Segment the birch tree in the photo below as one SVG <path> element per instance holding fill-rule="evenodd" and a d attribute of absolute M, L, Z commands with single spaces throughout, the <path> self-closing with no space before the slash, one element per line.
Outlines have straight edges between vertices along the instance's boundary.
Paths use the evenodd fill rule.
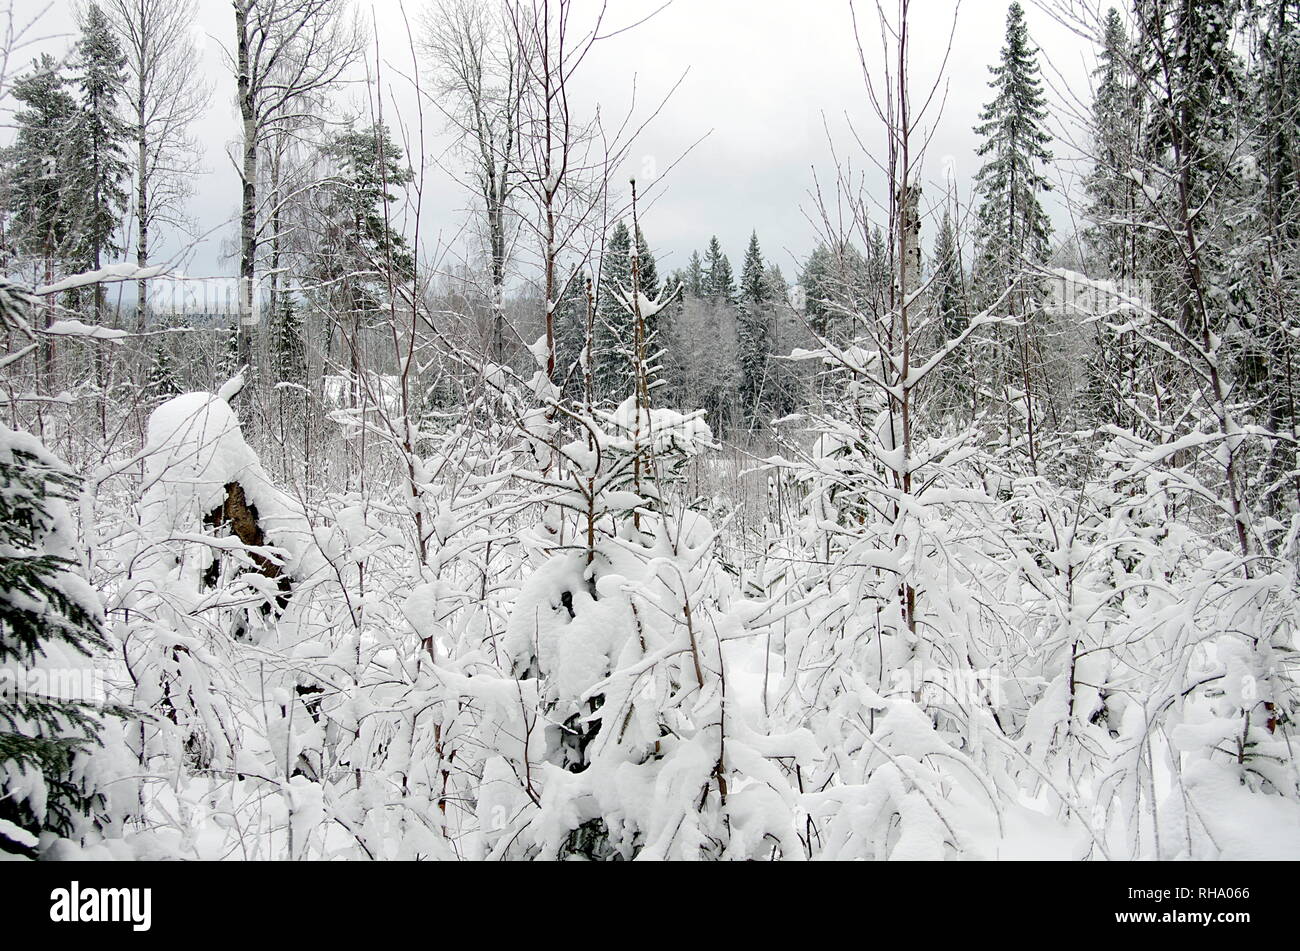
<path fill-rule="evenodd" d="M 240 245 L 240 359 L 247 365 L 253 365 L 252 329 L 255 322 L 254 297 L 257 272 L 259 196 L 259 160 L 268 138 L 282 125 L 296 120 L 303 103 L 341 80 L 360 53 L 361 36 L 356 22 L 348 18 L 345 0 L 234 0 L 235 46 L 228 58 L 235 75 L 241 124 L 238 166 L 241 184 Z"/>
<path fill-rule="evenodd" d="M 105 11 L 113 25 L 124 51 L 128 76 L 123 90 L 134 147 L 134 187 L 135 251 L 137 267 L 144 268 L 152 263 L 157 227 L 189 228 L 185 213 L 186 200 L 194 193 L 194 177 L 199 174 L 201 146 L 191 130 L 210 104 L 211 89 L 193 70 L 198 54 L 191 30 L 197 15 L 197 0 L 105 0 Z M 142 330 L 147 320 L 148 280 L 141 280 L 137 286 L 138 325 Z"/>

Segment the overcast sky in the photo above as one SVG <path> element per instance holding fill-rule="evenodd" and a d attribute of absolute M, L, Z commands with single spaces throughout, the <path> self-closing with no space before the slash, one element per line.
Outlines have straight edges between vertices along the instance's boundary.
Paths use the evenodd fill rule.
<path fill-rule="evenodd" d="M 812 224 L 814 167 L 824 184 L 834 177 L 828 126 L 837 151 L 869 171 L 847 128 L 852 120 L 868 150 L 884 141 L 864 90 L 847 0 L 676 0 L 649 22 L 600 44 L 584 67 L 583 98 L 599 99 L 608 115 L 626 110 L 634 78 L 643 115 L 687 72 L 683 83 L 634 148 L 627 172 L 664 171 L 698 142 L 659 184 L 658 198 L 642 215 L 643 226 L 665 269 L 676 268 L 715 232 L 738 268 L 750 232 L 756 229 L 767 255 L 793 277 L 817 238 Z M 234 83 L 221 54 L 234 30 L 229 0 L 199 0 L 200 14 L 194 29 L 202 50 L 198 71 L 214 87 L 210 115 L 198 130 L 206 150 L 206 173 L 198 183 L 191 210 L 207 236 L 190 261 L 190 273 L 230 273 L 238 197 L 237 177 L 227 152 L 237 135 Z M 950 168 L 961 200 L 969 201 L 978 140 L 971 129 L 990 94 L 988 66 L 996 61 L 1004 37 L 1005 0 L 964 0 L 959 8 L 942 118 L 936 123 L 923 172 L 929 201 L 935 199 Z M 1064 132 L 1073 108 L 1064 100 L 1066 86 L 1086 100 L 1094 49 L 1027 2 L 1030 31 L 1040 48 L 1058 133 Z M 916 97 L 933 82 L 947 43 L 956 4 L 951 0 L 914 0 L 912 84 Z M 427 172 L 423 242 L 455 239 L 472 198 L 436 165 Z M 396 0 L 358 4 L 367 22 L 374 16 L 388 82 L 398 89 L 410 60 L 402 14 Z M 47 47 L 58 55 L 70 44 L 75 0 L 54 0 L 41 24 Z M 633 23 L 662 4 L 662 0 L 612 0 L 609 24 Z M 455 164 L 435 114 L 430 116 L 425 157 Z M 870 67 L 877 51 L 873 3 L 858 2 Z M 1061 141 L 1054 174 L 1068 191 L 1074 172 L 1071 146 Z M 395 91 L 388 118 L 398 112 L 413 127 L 412 97 Z M 357 87 L 340 95 L 341 110 L 364 111 L 365 92 Z M 1048 203 L 1060 231 L 1070 228 L 1060 195 Z M 406 0 L 406 10 L 414 15 L 422 0 Z"/>

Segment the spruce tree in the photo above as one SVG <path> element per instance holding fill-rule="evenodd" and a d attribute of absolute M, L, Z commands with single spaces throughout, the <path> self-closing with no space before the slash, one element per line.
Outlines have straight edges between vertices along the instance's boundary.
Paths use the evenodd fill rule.
<path fill-rule="evenodd" d="M 1092 113 L 1093 168 L 1085 180 L 1090 222 L 1086 237 L 1090 253 L 1108 276 L 1122 280 L 1133 277 L 1136 266 L 1136 229 L 1132 226 L 1138 211 L 1136 173 L 1140 169 L 1137 148 L 1140 132 L 1140 108 L 1132 65 L 1133 49 L 1118 9 L 1110 8 L 1104 22 L 1099 65 L 1095 72 L 1095 89 Z"/>
<path fill-rule="evenodd" d="M 77 202 L 76 235 L 72 251 L 77 266 L 90 271 L 102 268 L 104 255 L 120 252 L 118 231 L 129 198 L 124 184 L 131 170 L 124 154 L 130 131 L 117 110 L 123 89 L 126 60 L 108 19 L 98 5 L 92 2 L 86 10 L 76 51 L 76 71 L 78 75 L 79 104 L 72 130 L 72 185 Z M 103 288 L 96 286 L 96 313 L 103 310 Z"/>
<path fill-rule="evenodd" d="M 682 282 L 686 295 L 696 299 L 703 299 L 707 293 L 704 264 L 698 251 L 692 251 Z"/>
<path fill-rule="evenodd" d="M 1089 221 L 1084 240 L 1096 274 L 1112 279 L 1121 295 L 1135 295 L 1141 251 L 1137 222 L 1144 213 L 1139 184 L 1143 160 L 1140 148 L 1141 105 L 1133 65 L 1133 48 L 1120 12 L 1111 7 L 1104 20 L 1092 111 L 1093 168 L 1085 180 Z M 1138 358 L 1132 334 L 1119 335 L 1111 330 L 1112 319 L 1093 320 L 1093 348 L 1086 361 L 1084 403 L 1085 415 L 1090 421 L 1130 428 L 1136 422 L 1129 409 Z"/>
<path fill-rule="evenodd" d="M 594 369 L 597 398 L 618 403 L 631 394 L 633 377 L 632 356 L 633 338 L 632 317 L 622 300 L 631 291 L 631 233 L 626 223 L 620 220 L 611 232 L 602 258 L 594 343 Z"/>
<path fill-rule="evenodd" d="M 999 65 L 991 67 L 994 98 L 982 112 L 976 131 L 984 140 L 978 154 L 985 160 L 975 179 L 980 199 L 976 223 L 976 252 L 973 283 L 977 306 L 983 309 L 1002 299 L 1004 309 L 1021 322 L 1014 332 L 994 331 L 988 366 L 980 367 L 977 375 L 988 381 L 990 390 L 1001 398 L 1006 431 L 1023 437 L 1030 470 L 1038 470 L 1040 425 L 1056 391 L 1045 379 L 1046 335 L 1042 316 L 1041 281 L 1035 271 L 1048 263 L 1052 228 L 1039 197 L 1051 188 L 1043 170 L 1053 157 L 1048 148 L 1051 138 L 1044 126 L 1048 115 L 1039 77 L 1036 48 L 1031 45 L 1022 7 L 1013 1 L 1008 10 L 1005 41 Z"/>
<path fill-rule="evenodd" d="M 705 257 L 703 282 L 705 299 L 715 304 L 730 305 L 735 303 L 736 291 L 733 273 L 729 260 L 722 250 L 718 240 L 715 235 L 710 240 Z"/>
<path fill-rule="evenodd" d="M 14 145 L 5 152 L 4 159 L 9 170 L 8 211 L 9 242 L 21 253 L 41 260 L 46 282 L 52 281 L 55 265 L 66 253 L 71 214 L 69 207 L 72 197 L 69 171 L 71 159 L 67 145 L 76 113 L 76 102 L 57 61 L 47 54 L 33 64 L 32 70 L 13 83 L 12 96 L 20 104 L 15 116 L 17 131 Z"/>
<path fill-rule="evenodd" d="M 937 318 L 938 338 L 936 344 L 941 346 L 961 336 L 967 329 L 971 318 L 966 276 L 962 265 L 961 250 L 951 211 L 946 208 L 936 237 L 931 265 L 930 300 Z M 970 360 L 967 347 L 958 348 L 949 358 L 954 372 L 942 376 L 940 412 L 961 412 L 971 407 L 972 385 Z"/>
<path fill-rule="evenodd" d="M 305 340 L 301 317 L 297 303 L 291 295 L 283 294 L 276 312 L 272 317 L 271 335 L 274 352 L 272 356 L 272 366 L 277 382 L 305 386 L 307 373 Z"/>
<path fill-rule="evenodd" d="M 761 420 L 768 408 L 765 400 L 772 343 L 771 318 L 771 291 L 756 231 L 751 237 L 742 270 L 737 325 L 737 349 L 740 374 L 740 395 L 742 411 L 751 426 Z"/>
<path fill-rule="evenodd" d="M 961 261 L 961 253 L 951 212 L 946 208 L 936 237 L 932 263 L 931 296 L 938 314 L 944 340 L 954 340 L 962 334 L 969 324 L 970 316 L 966 288 L 966 280 Z"/>
<path fill-rule="evenodd" d="M 22 674 L 22 682 L 8 681 L 0 692 L 0 851 L 35 856 L 43 833 L 71 839 L 84 831 L 105 800 L 95 786 L 84 754 L 99 745 L 103 714 L 123 712 L 104 708 L 94 694 L 93 667 L 86 661 L 96 652 L 109 649 L 102 631 L 102 612 L 94 593 L 78 574 L 66 505 L 77 498 L 77 480 L 34 436 L 0 426 L 0 668 Z M 7 334 L 24 326 L 32 301 L 14 286 L 0 280 L 0 328 Z"/>
<path fill-rule="evenodd" d="M 1014 1 L 1008 9 L 1005 44 L 999 65 L 990 68 L 995 97 L 980 115 L 981 123 L 975 131 L 984 139 L 978 153 L 985 160 L 975 179 L 980 198 L 976 231 L 977 244 L 976 279 L 984 303 L 999 298 L 1010 286 L 1023 285 L 1026 269 L 1048 262 L 1052 229 L 1039 197 L 1052 188 L 1042 169 L 1051 161 L 1050 136 L 1044 127 L 1048 116 L 1037 64 L 1037 49 L 1031 45 L 1022 7 Z"/>
<path fill-rule="evenodd" d="M 153 404 L 158 404 L 182 392 L 176 380 L 176 371 L 169 347 L 163 340 L 153 346 L 144 383 L 144 389 Z"/>
<path fill-rule="evenodd" d="M 830 336 L 833 319 L 832 289 L 834 273 L 834 260 L 830 249 L 824 244 L 819 244 L 813 251 L 804 265 L 799 281 L 804 300 L 804 315 L 814 333 L 820 337 Z"/>
<path fill-rule="evenodd" d="M 621 221 L 613 228 L 607 243 L 603 260 L 596 316 L 595 367 L 597 397 L 617 403 L 632 394 L 635 375 L 633 361 L 635 333 L 632 314 L 624 302 L 632 287 L 631 254 L 631 231 L 625 222 Z M 636 237 L 640 274 L 640 293 L 649 300 L 658 300 L 661 290 L 656 261 L 642 230 L 638 228 Z M 659 313 L 645 318 L 647 358 L 653 371 L 663 336 Z M 580 322 L 585 312 L 585 290 L 580 290 L 574 303 L 575 319 Z"/>
<path fill-rule="evenodd" d="M 643 294 L 652 300 L 657 299 L 662 289 L 659 278 L 656 259 L 641 228 L 637 228 L 637 244 L 640 263 L 640 287 Z"/>
<path fill-rule="evenodd" d="M 1294 334 L 1295 315 L 1300 309 L 1300 274 L 1286 264 L 1300 259 L 1300 4 L 1294 0 L 1263 0 L 1256 8 L 1253 90 L 1258 129 L 1255 150 L 1259 167 L 1266 181 L 1259 218 L 1269 239 L 1262 266 L 1256 270 L 1263 277 L 1258 295 L 1265 325 L 1259 335 L 1268 356 L 1267 427 L 1272 432 L 1294 437 L 1300 427 L 1297 415 L 1296 370 L 1300 365 L 1300 350 Z M 1267 465 L 1268 483 L 1278 488 L 1268 494 L 1271 512 L 1281 513 L 1283 498 L 1300 508 L 1300 480 L 1283 478 L 1285 473 L 1297 471 L 1295 443 L 1289 438 L 1274 439 Z"/>

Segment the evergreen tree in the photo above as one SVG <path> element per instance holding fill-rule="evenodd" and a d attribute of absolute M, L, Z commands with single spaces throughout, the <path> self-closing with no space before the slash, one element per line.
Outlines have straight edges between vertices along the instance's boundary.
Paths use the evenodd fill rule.
<path fill-rule="evenodd" d="M 687 296 L 702 300 L 707 294 L 705 271 L 703 262 L 697 250 L 693 251 L 690 257 L 687 268 L 682 277 L 681 282 Z"/>
<path fill-rule="evenodd" d="M 931 298 L 938 314 L 944 340 L 955 340 L 966 330 L 970 320 L 969 306 L 966 293 L 966 280 L 961 261 L 961 253 L 951 212 L 946 209 L 936 238 L 932 263 L 933 278 L 931 284 Z"/>
<path fill-rule="evenodd" d="M 144 388 L 153 404 L 158 404 L 182 392 L 177 380 L 176 369 L 169 347 L 164 338 L 153 345 L 144 384 Z"/>
<path fill-rule="evenodd" d="M 76 235 L 72 251 L 76 266 L 90 271 L 102 268 L 104 255 L 120 252 L 119 227 L 129 198 L 124 184 L 131 170 L 124 154 L 130 131 L 119 115 L 118 106 L 123 89 L 125 58 L 110 23 L 98 4 L 92 3 L 86 10 L 76 51 L 76 67 L 80 100 L 72 130 L 72 188 L 77 201 Z M 96 311 L 102 311 L 103 289 L 96 286 Z"/>
<path fill-rule="evenodd" d="M 829 248 L 824 244 L 819 244 L 806 261 L 799 280 L 804 299 L 804 315 L 814 333 L 821 337 L 829 336 L 833 320 L 832 292 L 834 273 L 834 258 Z"/>
<path fill-rule="evenodd" d="M 769 365 L 772 343 L 772 328 L 771 291 L 756 231 L 751 237 L 742 270 L 737 325 L 737 349 L 740 374 L 740 395 L 742 411 L 751 426 L 761 420 L 768 409 L 765 390 L 768 383 Z"/>
<path fill-rule="evenodd" d="M 658 299 L 662 289 L 659 278 L 656 260 L 642 230 L 637 228 L 637 243 L 640 266 L 639 284 L 642 293 L 652 300 Z"/>
<path fill-rule="evenodd" d="M 1256 7 L 1255 94 L 1258 101 L 1256 112 L 1260 117 L 1257 151 L 1260 157 L 1260 165 L 1267 177 L 1266 208 L 1269 224 L 1283 240 L 1293 242 L 1300 238 L 1300 5 L 1294 0 L 1261 0 Z"/>
<path fill-rule="evenodd" d="M 1093 256 L 1108 276 L 1122 280 L 1133 277 L 1136 267 L 1136 230 L 1132 225 L 1138 212 L 1135 174 L 1140 168 L 1138 150 L 1140 108 L 1132 66 L 1132 47 L 1120 13 L 1116 8 L 1110 8 L 1104 22 L 1099 66 L 1094 74 L 1096 81 L 1092 112 L 1093 168 L 1085 181 L 1090 221 L 1086 239 Z"/>
<path fill-rule="evenodd" d="M 324 149 L 336 170 L 330 189 L 328 217 L 333 234 L 331 270 L 338 275 L 352 275 L 367 293 L 374 295 L 379 273 L 391 266 L 399 280 L 410 274 L 415 263 L 406 240 L 390 223 L 388 209 L 399 197 L 391 190 L 406 186 L 414 180 L 413 170 L 405 164 L 402 150 L 385 124 L 361 129 L 351 129 L 336 136 Z"/>
<path fill-rule="evenodd" d="M 967 330 L 971 318 L 966 276 L 962 265 L 961 250 L 951 211 L 946 208 L 936 237 L 931 265 L 932 273 L 929 297 L 937 317 L 938 347 L 959 337 Z M 950 356 L 953 372 L 943 376 L 939 383 L 941 393 L 938 409 L 941 413 L 960 413 L 971 408 L 972 385 L 969 348 L 962 346 Z"/>
<path fill-rule="evenodd" d="M 989 389 L 1001 401 L 1006 432 L 1023 441 L 1031 471 L 1038 467 L 1041 421 L 1051 414 L 1058 389 L 1047 381 L 1047 349 L 1038 269 L 1048 264 L 1052 226 L 1040 202 L 1040 195 L 1051 189 L 1042 169 L 1052 160 L 1046 128 L 1047 112 L 1038 72 L 1037 49 L 1031 45 L 1022 7 L 1013 1 L 1008 10 L 1005 41 L 999 65 L 991 67 L 994 98 L 981 114 L 976 131 L 984 140 L 978 154 L 985 160 L 975 179 L 981 200 L 976 217 L 976 253 L 972 277 L 977 307 L 982 309 L 1004 299 L 1004 308 L 1021 321 L 1013 332 L 994 331 L 987 364 L 974 375 L 988 381 Z"/>
<path fill-rule="evenodd" d="M 597 397 L 618 403 L 632 393 L 634 377 L 633 354 L 635 337 L 634 316 L 624 302 L 632 287 L 631 248 L 631 231 L 625 222 L 620 221 L 611 232 L 602 262 L 602 269 L 596 317 L 595 366 Z M 658 300 L 661 290 L 656 261 L 642 230 L 637 228 L 640 293 L 650 301 Z M 659 314 L 643 314 L 647 346 L 647 358 L 653 371 L 664 336 Z M 576 320 L 585 319 L 585 299 L 577 299 L 574 304 Z"/>
<path fill-rule="evenodd" d="M 731 305 L 735 303 L 736 291 L 733 273 L 729 260 L 722 250 L 718 240 L 715 235 L 710 240 L 705 257 L 703 277 L 704 298 L 715 304 Z"/>
<path fill-rule="evenodd" d="M 868 240 L 864 264 L 866 281 L 865 291 L 870 311 L 878 317 L 882 316 L 890 310 L 891 290 L 895 279 L 893 263 L 894 250 L 881 227 L 876 226 L 871 232 Z"/>
<path fill-rule="evenodd" d="M 1294 0 L 1262 0 L 1255 10 L 1254 90 L 1258 120 L 1255 153 L 1266 184 L 1262 194 L 1261 225 L 1269 239 L 1260 266 L 1254 271 L 1263 277 L 1256 296 L 1264 325 L 1257 334 L 1268 359 L 1266 396 L 1268 430 L 1294 438 L 1300 428 L 1295 378 L 1300 355 L 1294 330 L 1296 313 L 1300 312 L 1300 273 L 1285 263 L 1300 260 L 1300 5 Z M 1278 490 L 1269 494 L 1270 510 L 1279 513 L 1284 498 L 1300 507 L 1300 483 L 1283 475 L 1297 470 L 1295 444 L 1288 438 L 1274 440 L 1267 467 L 1267 481 Z"/>
<path fill-rule="evenodd" d="M 390 282 L 404 283 L 414 271 L 415 261 L 406 239 L 391 225 L 389 207 L 398 199 L 393 190 L 412 183 L 414 175 L 387 126 L 379 123 L 365 128 L 344 130 L 325 145 L 324 153 L 335 169 L 327 188 L 320 234 L 312 250 L 314 277 L 327 287 L 329 298 L 341 318 L 340 325 L 352 336 L 352 344 L 346 347 L 350 361 L 352 403 L 360 403 L 361 347 L 359 337 L 364 320 L 384 309 Z"/>
<path fill-rule="evenodd" d="M 70 160 L 67 144 L 76 113 L 76 103 L 57 62 L 47 54 L 33 64 L 33 69 L 13 83 L 12 95 L 20 105 L 15 117 L 17 131 L 14 145 L 4 153 L 5 164 L 9 170 L 8 207 L 8 241 L 19 253 L 35 257 L 43 261 L 45 281 L 52 281 L 55 264 L 66 251 L 70 220 L 69 206 L 72 196 L 68 172 Z"/>
<path fill-rule="evenodd" d="M 1007 288 L 1023 283 L 1026 268 L 1046 264 L 1050 251 L 1051 225 L 1038 197 L 1052 187 L 1041 169 L 1052 160 L 1049 135 L 1044 126 L 1048 116 L 1037 65 L 1037 50 L 1031 44 L 1021 6 L 1014 1 L 1007 12 L 1006 41 L 999 65 L 992 67 L 994 99 L 982 112 L 976 131 L 984 140 L 978 154 L 986 160 L 976 176 L 976 185 L 982 200 L 978 212 L 976 232 L 977 243 L 976 280 L 984 302 L 1000 297 Z"/>
<path fill-rule="evenodd" d="M 272 357 L 272 366 L 277 382 L 306 386 L 307 372 L 305 339 L 300 312 L 297 304 L 291 295 L 283 294 L 276 313 L 272 315 L 271 337 L 274 350 Z"/>
<path fill-rule="evenodd" d="M 1142 166 L 1140 143 L 1141 103 L 1134 74 L 1132 45 L 1119 10 L 1111 8 L 1105 16 L 1092 112 L 1093 167 L 1085 182 L 1090 222 L 1085 233 L 1086 246 L 1097 273 L 1113 279 L 1120 294 L 1135 295 L 1141 247 L 1137 223 L 1143 213 L 1139 184 Z M 1129 428 L 1136 422 L 1129 409 L 1138 357 L 1131 334 L 1118 335 L 1111 330 L 1112 320 L 1093 320 L 1093 349 L 1088 358 L 1085 373 L 1084 409 L 1089 420 Z"/>
<path fill-rule="evenodd" d="M 0 690 L 0 851 L 35 856 L 43 832 L 70 839 L 80 834 L 104 803 L 87 762 L 86 752 L 99 745 L 103 710 L 94 694 L 92 653 L 109 649 L 102 632 L 102 611 L 93 592 L 78 575 L 67 504 L 77 498 L 77 480 L 35 437 L 0 426 L 0 667 L 21 672 L 25 680 L 16 690 Z M 11 284 L 0 282 L 0 327 L 7 333 L 20 327 L 31 302 Z"/>
<path fill-rule="evenodd" d="M 554 322 L 558 372 L 562 391 L 569 404 L 576 407 L 584 406 L 586 401 L 584 364 L 587 354 L 587 279 L 578 273 L 568 281 L 563 294 L 556 308 Z M 593 329 L 594 334 L 599 332 L 599 323 Z M 593 346 L 593 356 L 598 356 Z"/>
<path fill-rule="evenodd" d="M 630 256 L 631 246 L 631 233 L 626 223 L 620 219 L 610 234 L 602 260 L 593 354 L 597 398 L 618 403 L 631 394 L 633 377 L 632 354 L 634 335 L 632 316 L 622 301 L 631 290 L 632 281 Z"/>
<path fill-rule="evenodd" d="M 1160 186 L 1144 199 L 1150 231 L 1147 263 L 1154 288 L 1155 305 L 1163 312 L 1179 315 L 1189 329 L 1199 320 L 1195 286 L 1203 279 L 1217 299 L 1210 315 L 1213 329 L 1222 330 L 1230 311 L 1242 312 L 1252 264 L 1241 259 L 1249 238 L 1229 230 L 1247 223 L 1240 207 L 1259 193 L 1257 183 L 1240 181 L 1239 149 L 1246 135 L 1242 128 L 1248 106 L 1243 65 L 1234 45 L 1234 27 L 1241 0 L 1201 0 L 1195 3 L 1170 4 L 1164 0 L 1135 0 L 1137 70 L 1146 92 L 1145 140 L 1141 143 L 1147 160 L 1147 179 Z M 1191 275 L 1185 253 L 1186 237 L 1167 223 L 1190 217 L 1198 232 L 1197 276 Z M 1247 381 L 1259 372 L 1245 367 Z"/>

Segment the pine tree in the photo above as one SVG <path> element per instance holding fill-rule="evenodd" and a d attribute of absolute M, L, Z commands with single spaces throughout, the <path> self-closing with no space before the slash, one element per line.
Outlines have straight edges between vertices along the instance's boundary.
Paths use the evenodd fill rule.
<path fill-rule="evenodd" d="M 976 235 L 978 246 L 976 280 L 984 300 L 997 299 L 1008 288 L 1023 283 L 1026 269 L 1048 262 L 1052 227 L 1038 197 L 1052 188 L 1042 170 L 1052 159 L 1049 134 L 1044 127 L 1048 114 L 1040 83 L 1036 49 L 1031 45 L 1022 7 L 1014 1 L 1008 9 L 1006 39 L 999 65 L 990 68 L 995 99 L 981 112 L 981 123 L 975 130 L 984 140 L 978 154 L 986 160 L 975 178 L 982 199 L 978 212 Z"/>
<path fill-rule="evenodd" d="M 385 270 L 390 266 L 400 281 L 410 274 L 415 262 L 406 240 L 391 224 L 388 208 L 399 198 L 393 191 L 414 181 L 414 172 L 405 162 L 402 150 L 385 124 L 362 129 L 351 129 L 336 136 L 325 148 L 325 153 L 337 169 L 330 190 L 329 218 L 336 237 L 333 265 L 336 275 L 365 275 L 358 280 L 367 295 L 377 294 L 377 284 L 386 284 Z"/>
<path fill-rule="evenodd" d="M 0 690 L 0 850 L 35 856 L 43 832 L 70 839 L 81 833 L 104 802 L 87 767 L 86 752 L 99 745 L 103 710 L 94 694 L 92 666 L 85 662 L 95 652 L 109 649 L 102 631 L 102 614 L 93 592 L 78 575 L 66 505 L 77 497 L 77 480 L 35 437 L 0 426 L 0 666 L 21 672 L 25 679 L 17 690 Z M 7 334 L 21 326 L 31 302 L 12 285 L 0 281 L 0 325 Z"/>
<path fill-rule="evenodd" d="M 413 182 L 414 175 L 387 126 L 379 124 L 341 132 L 325 145 L 324 154 L 335 169 L 329 185 L 321 229 L 313 253 L 314 278 L 329 286 L 331 298 L 341 317 L 341 325 L 352 338 L 347 348 L 352 379 L 350 398 L 354 406 L 360 403 L 361 348 L 360 328 L 368 317 L 382 311 L 388 298 L 390 281 L 403 285 L 414 271 L 415 260 L 406 240 L 392 225 L 389 208 L 398 198 L 394 191 Z"/>
<path fill-rule="evenodd" d="M 771 291 L 756 231 L 751 237 L 742 270 L 737 326 L 737 349 L 739 358 L 741 407 L 751 427 L 763 418 L 767 410 L 765 388 L 768 383 L 769 365 L 772 343 L 772 330 Z"/>

